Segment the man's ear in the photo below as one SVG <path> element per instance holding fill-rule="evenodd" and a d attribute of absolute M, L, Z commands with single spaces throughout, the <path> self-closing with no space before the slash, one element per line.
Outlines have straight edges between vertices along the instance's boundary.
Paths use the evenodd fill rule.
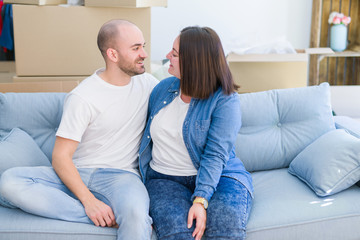
<path fill-rule="evenodd" d="M 109 59 L 110 60 L 113 62 L 117 62 L 119 58 L 118 53 L 115 49 L 112 48 L 108 48 L 106 52 L 107 56 Z"/>

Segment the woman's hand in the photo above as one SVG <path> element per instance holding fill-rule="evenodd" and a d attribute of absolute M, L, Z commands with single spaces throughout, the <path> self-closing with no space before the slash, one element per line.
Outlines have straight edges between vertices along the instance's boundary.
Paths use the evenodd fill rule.
<path fill-rule="evenodd" d="M 195 229 L 192 235 L 194 238 L 195 236 L 195 240 L 200 240 L 204 233 L 206 226 L 206 211 L 201 203 L 194 203 L 190 209 L 189 208 L 188 219 L 188 228 L 191 228 L 192 226 L 193 220 L 196 219 L 196 224 Z"/>

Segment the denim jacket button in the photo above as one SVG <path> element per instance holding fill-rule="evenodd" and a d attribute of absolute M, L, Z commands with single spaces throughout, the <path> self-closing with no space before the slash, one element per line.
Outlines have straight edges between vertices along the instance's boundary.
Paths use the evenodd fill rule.
<path fill-rule="evenodd" d="M 164 101 L 163 103 L 166 104 L 168 102 Z"/>
<path fill-rule="evenodd" d="M 148 134 L 147 138 L 149 139 L 150 137 Z"/>

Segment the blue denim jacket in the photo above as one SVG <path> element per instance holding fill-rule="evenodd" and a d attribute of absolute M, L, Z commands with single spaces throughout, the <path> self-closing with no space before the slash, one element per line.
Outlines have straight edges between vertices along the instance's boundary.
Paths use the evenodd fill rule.
<path fill-rule="evenodd" d="M 215 191 L 218 183 L 221 176 L 226 176 L 237 180 L 243 184 L 251 194 L 253 193 L 252 180 L 250 174 L 246 171 L 242 162 L 235 155 L 235 143 L 237 134 L 241 126 L 241 114 L 239 98 L 237 92 L 229 96 L 223 94 L 220 87 L 210 98 L 203 100 L 192 98 L 188 111 L 183 124 L 183 136 L 184 142 L 193 163 L 198 172 L 196 180 L 196 187 L 192 199 L 196 196 L 203 197 L 209 201 Z M 161 81 L 154 89 L 151 94 L 149 102 L 148 119 L 142 140 L 140 145 L 139 156 L 139 167 L 144 183 L 146 179 L 146 173 L 149 163 L 152 158 L 152 142 L 150 132 L 150 126 L 155 115 L 164 107 L 170 103 L 179 94 L 180 80 L 174 77 L 170 77 Z"/>

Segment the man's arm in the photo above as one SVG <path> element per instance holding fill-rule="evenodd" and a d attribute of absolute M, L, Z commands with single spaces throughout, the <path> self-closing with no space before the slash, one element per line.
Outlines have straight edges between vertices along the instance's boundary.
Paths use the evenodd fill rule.
<path fill-rule="evenodd" d="M 78 171 L 75 166 L 72 160 L 73 155 L 79 143 L 76 141 L 60 137 L 56 137 L 56 139 L 52 157 L 52 165 L 54 169 L 59 177 L 63 182 L 75 195 L 79 199 L 83 205 L 86 213 L 89 218 L 93 221 L 96 226 L 100 226 L 104 227 L 106 226 L 111 227 L 116 225 L 114 213 L 110 207 L 101 201 L 96 198 L 89 190 L 83 182 Z"/>

